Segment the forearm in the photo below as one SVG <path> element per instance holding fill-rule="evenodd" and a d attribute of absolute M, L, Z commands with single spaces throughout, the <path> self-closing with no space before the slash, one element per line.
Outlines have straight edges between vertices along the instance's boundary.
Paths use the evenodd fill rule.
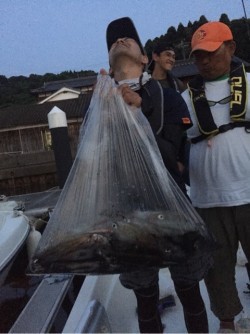
<path fill-rule="evenodd" d="M 182 139 L 182 135 L 183 131 L 181 126 L 180 125 L 172 124 L 168 124 L 170 125 L 165 125 L 164 128 L 163 133 L 160 134 L 160 136 L 156 136 L 156 140 L 163 159 L 165 165 L 167 169 L 171 172 L 177 172 L 178 168 L 178 166 L 177 162 L 179 158 L 179 153 L 181 145 Z"/>

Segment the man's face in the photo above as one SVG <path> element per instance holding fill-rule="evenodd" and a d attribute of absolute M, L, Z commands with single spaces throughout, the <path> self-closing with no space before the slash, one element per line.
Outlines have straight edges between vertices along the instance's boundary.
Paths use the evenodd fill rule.
<path fill-rule="evenodd" d="M 124 56 L 128 57 L 141 62 L 141 58 L 143 57 L 140 47 L 134 39 L 125 37 L 126 38 L 121 38 L 119 39 L 114 43 L 112 45 L 109 52 L 109 60 L 111 67 L 112 67 L 117 59 L 118 58 Z"/>
<path fill-rule="evenodd" d="M 195 62 L 197 66 L 200 73 L 204 79 L 211 80 L 215 79 L 225 74 L 229 73 L 230 69 L 231 60 L 235 50 L 235 41 L 230 41 L 228 42 L 224 42 L 218 49 L 213 52 L 209 52 L 200 50 L 194 51 Z"/>
<path fill-rule="evenodd" d="M 155 65 L 158 66 L 164 70 L 172 70 L 173 67 L 175 63 L 175 52 L 172 50 L 163 50 L 159 55 L 155 53 L 153 55 L 153 60 L 155 61 Z"/>

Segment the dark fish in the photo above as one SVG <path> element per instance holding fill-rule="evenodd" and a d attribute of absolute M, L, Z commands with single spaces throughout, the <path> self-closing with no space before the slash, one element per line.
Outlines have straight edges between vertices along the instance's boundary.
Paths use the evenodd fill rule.
<path fill-rule="evenodd" d="M 211 246 L 211 241 L 205 229 L 198 228 L 194 223 L 190 224 L 183 216 L 175 212 L 168 211 L 162 212 L 144 212 L 136 211 L 133 215 L 127 216 L 121 216 L 103 221 L 93 227 L 93 229 L 82 234 L 73 236 L 49 248 L 42 250 L 36 254 L 31 262 L 30 267 L 31 272 L 35 274 L 54 273 L 100 274 L 105 274 L 127 272 L 150 267 L 165 267 L 172 263 L 178 263 L 186 260 L 188 257 L 200 254 Z"/>

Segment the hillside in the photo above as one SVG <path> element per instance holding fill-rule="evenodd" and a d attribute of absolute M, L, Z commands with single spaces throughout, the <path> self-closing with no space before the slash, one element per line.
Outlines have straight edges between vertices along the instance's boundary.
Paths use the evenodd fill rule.
<path fill-rule="evenodd" d="M 97 74 L 91 70 L 83 70 L 79 72 L 71 71 L 66 71 L 59 74 L 47 73 L 44 75 L 31 74 L 29 77 L 21 76 L 7 78 L 0 74 L 0 108 L 4 108 L 11 105 L 15 105 L 36 103 L 35 97 L 30 92 L 31 90 L 43 86 L 45 82 L 75 78 L 83 76 L 87 76 Z M 190 52 L 190 43 L 193 32 L 200 26 L 208 21 L 205 16 L 201 16 L 199 21 L 189 22 L 185 28 L 181 22 L 176 29 L 174 26 L 169 27 L 166 34 L 156 37 L 152 40 L 148 40 L 145 45 L 146 51 L 150 59 L 154 45 L 159 41 L 165 41 L 172 44 L 175 48 L 176 56 L 176 60 L 184 59 L 188 59 Z M 220 16 L 220 21 L 226 24 L 231 28 L 237 45 L 236 56 L 250 63 L 250 36 L 249 27 L 250 23 L 244 18 L 230 21 L 225 13 Z"/>

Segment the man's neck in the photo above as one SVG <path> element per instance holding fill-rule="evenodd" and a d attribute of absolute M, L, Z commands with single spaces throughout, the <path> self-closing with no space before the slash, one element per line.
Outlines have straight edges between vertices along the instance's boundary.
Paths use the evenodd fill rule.
<path fill-rule="evenodd" d="M 229 73 L 225 73 L 227 74 L 224 74 L 211 80 L 205 80 L 209 82 L 210 81 L 221 81 L 229 78 Z"/>
<path fill-rule="evenodd" d="M 165 69 L 157 67 L 156 65 L 155 67 L 152 74 L 152 78 L 156 80 L 163 80 L 167 79 L 167 71 Z"/>
<path fill-rule="evenodd" d="M 121 81 L 123 80 L 137 78 L 141 76 L 143 71 L 142 70 L 142 65 L 134 62 L 125 61 L 127 62 L 124 62 L 116 63 L 114 69 L 113 67 L 114 79 L 117 81 Z"/>

